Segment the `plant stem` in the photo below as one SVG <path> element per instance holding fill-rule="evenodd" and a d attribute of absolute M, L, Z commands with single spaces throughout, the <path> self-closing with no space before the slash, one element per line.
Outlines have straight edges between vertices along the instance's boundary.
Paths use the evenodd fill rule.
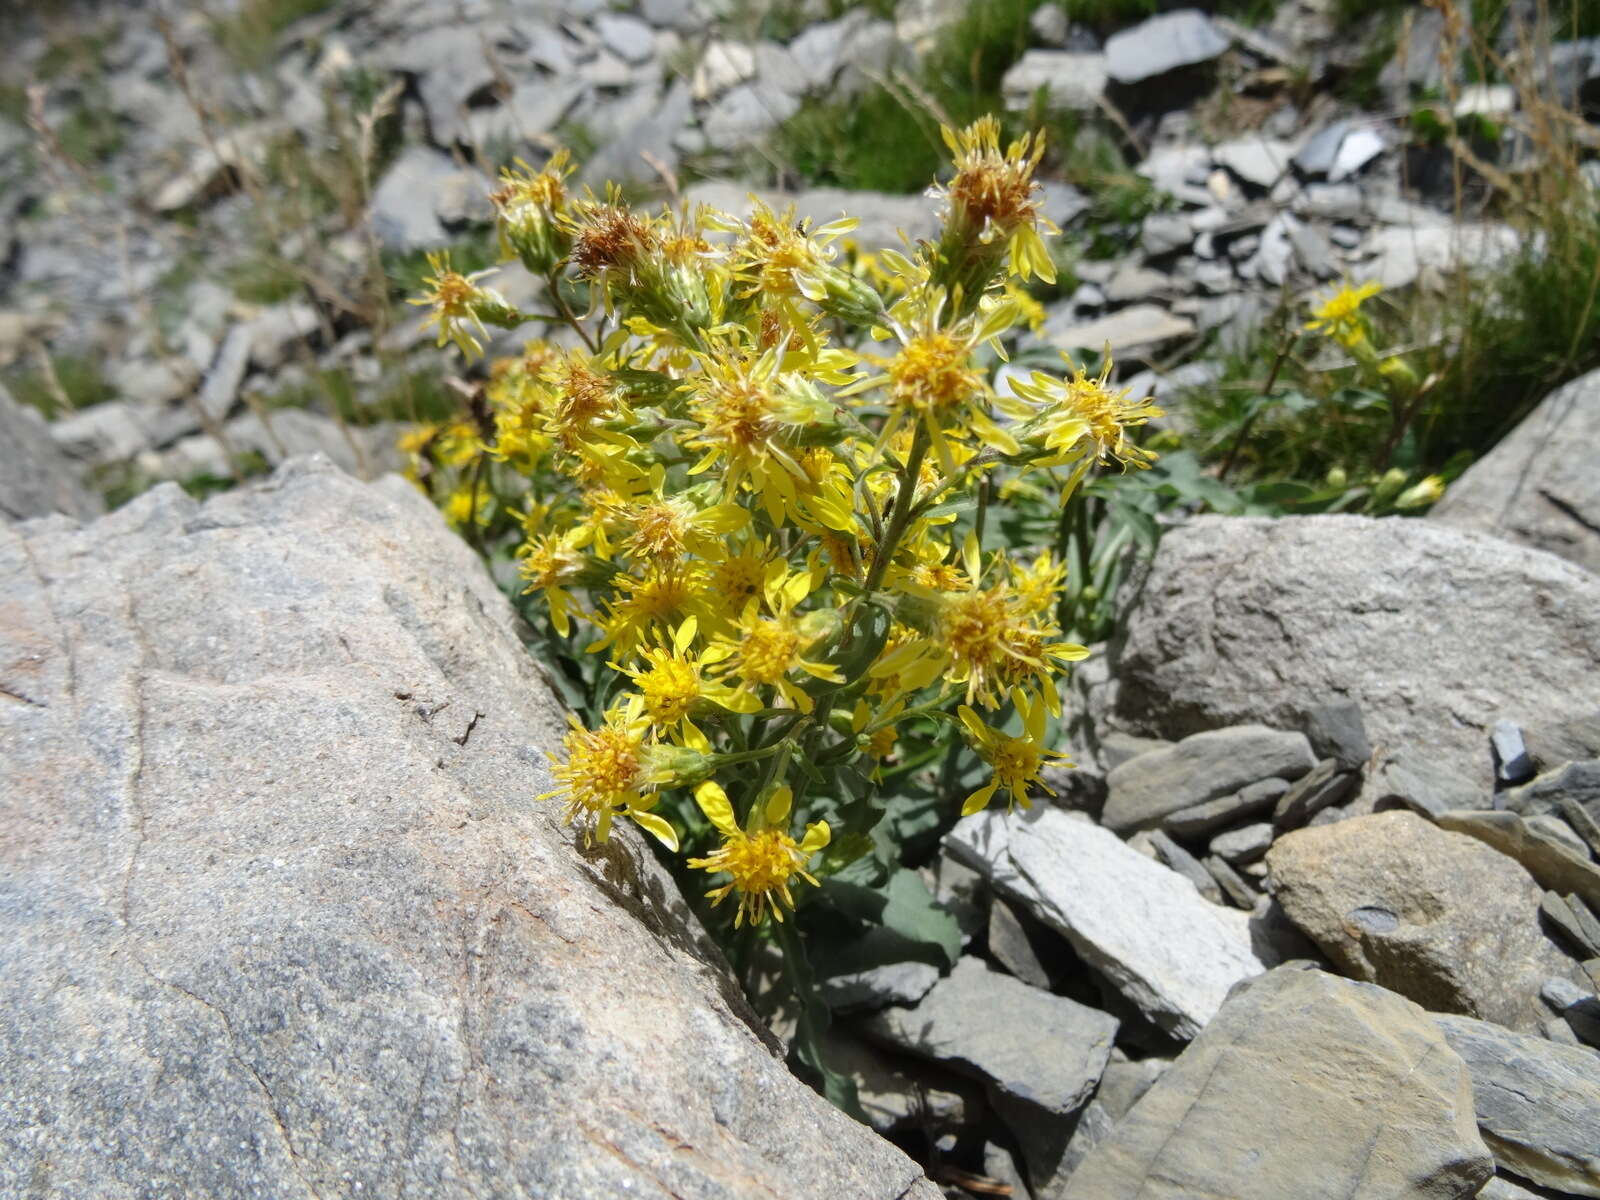
<path fill-rule="evenodd" d="M 598 347 L 593 337 L 572 312 L 560 290 L 560 278 L 553 269 L 547 278 L 550 294 L 563 318 L 581 337 L 591 354 L 597 352 Z"/>
<path fill-rule="evenodd" d="M 1225 482 L 1257 418 L 1264 409 L 1264 405 L 1258 404 L 1241 425 L 1219 469 L 1218 476 L 1219 482 Z M 1263 399 L 1270 395 L 1283 365 L 1299 340 L 1300 334 L 1299 330 L 1290 330 L 1280 345 L 1267 378 L 1257 395 Z"/>
<path fill-rule="evenodd" d="M 914 434 L 910 453 L 900 476 L 900 482 L 891 516 L 864 585 L 864 592 L 871 593 L 880 585 L 888 564 L 909 521 L 918 479 L 931 439 L 924 422 L 919 420 Z"/>

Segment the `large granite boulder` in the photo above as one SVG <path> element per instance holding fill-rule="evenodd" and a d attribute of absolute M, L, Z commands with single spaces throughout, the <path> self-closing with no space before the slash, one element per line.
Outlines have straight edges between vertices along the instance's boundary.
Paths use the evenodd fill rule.
<path fill-rule="evenodd" d="M 103 511 L 101 500 L 82 485 L 78 474 L 79 468 L 58 448 L 42 415 L 17 403 L 5 388 L 0 385 L 0 518 L 22 519 L 60 513 L 87 520 Z"/>
<path fill-rule="evenodd" d="M 664 871 L 632 831 L 585 851 L 540 794 L 563 717 L 486 572 L 419 494 L 398 478 L 360 485 L 316 458 L 292 462 L 263 486 L 196 503 L 168 484 L 83 528 L 61 517 L 0 528 L 0 1083 L 0 1195 L 249 1198 L 677 1195 L 733 1198 L 755 1195 L 938 1196 L 913 1162 L 825 1103 L 787 1071 Z"/>
<path fill-rule="evenodd" d="M 1342 971 L 1400 993 L 1431 1010 L 1478 1017 L 1534 1033 L 1547 1015 L 1537 997 L 1544 979 L 1569 972 L 1567 956 L 1541 931 L 1539 913 L 1543 891 L 1519 863 L 1466 834 L 1447 832 L 1408 811 L 1390 811 L 1300 830 L 1279 837 L 1266 856 L 1277 900 L 1289 917 Z"/>
<path fill-rule="evenodd" d="M 1600 573 L 1600 450 L 1600 370 L 1576 379 L 1551 394 L 1494 449 L 1473 465 L 1450 487 L 1429 517 L 1459 528 L 1479 530 L 1554 553 Z"/>
<path fill-rule="evenodd" d="M 1062 1200 L 1193 1200 L 1202 1196 L 1238 1200 L 1455 1200 L 1476 1195 L 1494 1167 L 1475 1125 L 1471 1083 L 1466 1066 L 1420 1007 L 1388 991 L 1293 964 L 1237 985 L 1213 1021 L 1090 1154 L 1070 1179 Z"/>
<path fill-rule="evenodd" d="M 1275 519 L 1202 517 L 1165 536 L 1133 606 L 1111 670 L 1106 719 L 1130 732 L 1173 737 L 1248 722 L 1295 729 L 1312 707 L 1341 699 L 1358 702 L 1370 740 L 1381 753 L 1412 749 L 1488 790 L 1494 781 L 1487 732 L 1497 717 L 1535 728 L 1600 707 L 1600 578 L 1547 553 L 1423 521 L 1334 515 Z"/>

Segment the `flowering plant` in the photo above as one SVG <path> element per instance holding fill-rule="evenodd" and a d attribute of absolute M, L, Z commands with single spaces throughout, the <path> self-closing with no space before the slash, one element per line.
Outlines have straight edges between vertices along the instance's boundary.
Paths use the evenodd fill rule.
<path fill-rule="evenodd" d="M 1026 806 L 1049 764 L 1071 765 L 1049 745 L 1063 668 L 1088 654 L 1057 623 L 1066 566 L 1050 551 L 1014 545 L 990 511 L 1018 504 L 1066 505 L 1096 465 L 1143 466 L 1151 459 L 1128 436 L 1159 410 L 1083 370 L 1016 372 L 999 388 L 992 373 L 1028 304 L 1018 284 L 1054 275 L 1033 177 L 1044 143 L 1028 136 L 1002 148 L 998 124 L 989 117 L 947 137 L 955 172 L 935 190 L 944 220 L 938 239 L 868 255 L 843 252 L 848 219 L 814 227 L 756 201 L 744 217 L 704 209 L 639 213 L 616 194 L 572 196 L 566 156 L 507 172 L 495 197 L 502 251 L 540 279 L 559 334 L 494 363 L 471 420 L 411 436 L 416 468 L 473 535 L 504 534 L 526 594 L 541 604 L 547 643 L 587 720 L 573 715 L 551 793 L 588 844 L 605 843 L 619 820 L 636 824 L 709 884 L 707 920 L 724 934 L 736 966 L 750 962 L 752 941 L 776 940 L 800 1000 L 800 1054 L 819 1069 L 807 960 L 791 928 L 809 890 L 837 915 L 877 888 L 879 925 L 898 925 L 900 956 L 955 956 L 954 927 L 898 856 L 903 842 L 995 800 Z M 424 298 L 441 339 L 476 357 L 491 329 L 538 318 L 439 258 Z M 942 762 L 917 805 L 889 803 Z"/>

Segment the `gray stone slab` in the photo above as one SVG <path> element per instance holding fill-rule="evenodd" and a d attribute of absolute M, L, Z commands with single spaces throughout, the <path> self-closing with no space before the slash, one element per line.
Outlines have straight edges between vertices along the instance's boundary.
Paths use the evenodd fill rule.
<path fill-rule="evenodd" d="M 1314 764 L 1306 737 L 1298 732 L 1271 729 L 1261 725 L 1244 725 L 1194 734 L 1171 747 L 1134 758 L 1107 774 L 1108 797 L 1102 819 L 1107 828 L 1120 832 L 1155 826 L 1168 814 L 1233 793 L 1268 778 L 1294 779 L 1309 772 Z"/>
<path fill-rule="evenodd" d="M 1059 810 L 1038 806 L 1026 814 L 982 813 L 961 821 L 945 839 L 947 850 L 985 875 L 998 890 L 1024 904 L 1037 919 L 1064 935 L 1080 956 L 1156 1024 L 1179 1038 L 1191 1038 L 1215 1013 L 1231 985 L 1264 969 L 1251 948 L 1247 914 L 1208 903 L 1185 878 L 1133 850 L 1110 832 Z"/>
<path fill-rule="evenodd" d="M 1079 1110 L 1095 1089 L 1106 1066 L 1118 1024 L 1114 1017 L 992 970 L 979 959 L 965 958 L 914 1007 L 886 1009 L 866 1019 L 861 1026 L 869 1035 L 907 1052 L 944 1062 L 989 1081 L 1001 1094 L 1060 1117 Z M 995 1021 L 996 1013 L 1005 1013 L 1004 1021 Z"/>

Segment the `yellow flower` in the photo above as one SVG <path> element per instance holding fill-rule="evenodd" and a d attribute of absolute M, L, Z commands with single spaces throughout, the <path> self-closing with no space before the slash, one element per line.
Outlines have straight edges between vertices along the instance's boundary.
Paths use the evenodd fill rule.
<path fill-rule="evenodd" d="M 1081 366 L 1075 367 L 1073 376 L 1059 378 L 1036 370 L 1026 379 L 1012 379 L 1012 389 L 1020 397 L 1041 406 L 1021 434 L 1024 440 L 1049 452 L 1040 465 L 1062 465 L 1074 468 L 1068 484 L 1062 490 L 1063 504 L 1094 462 L 1116 463 L 1137 468 L 1147 467 L 1158 456 L 1130 442 L 1127 431 L 1163 414 L 1150 397 L 1134 398 L 1130 388 L 1115 390 L 1107 384 L 1113 364 L 1108 345 L 1099 375 L 1091 378 Z M 1069 356 L 1062 354 L 1069 367 L 1073 366 Z"/>
<path fill-rule="evenodd" d="M 491 498 L 486 489 L 474 489 L 470 483 L 463 483 L 452 490 L 444 501 L 443 511 L 447 521 L 453 528 L 462 529 L 469 525 L 483 524 L 490 508 Z"/>
<path fill-rule="evenodd" d="M 689 470 L 693 477 L 722 464 L 722 495 L 733 500 L 744 485 L 758 496 L 775 526 L 783 524 L 785 510 L 794 506 L 800 489 L 811 487 L 811 478 L 797 460 L 800 436 L 806 429 L 832 420 L 833 407 L 811 382 L 800 375 L 780 370 L 781 354 L 776 347 L 751 360 L 739 350 L 725 346 L 698 357 L 702 368 L 688 401 L 690 415 L 701 427 L 683 440 L 684 447 L 703 455 Z"/>
<path fill-rule="evenodd" d="M 501 170 L 501 188 L 491 194 L 490 199 L 495 208 L 502 246 L 507 252 L 516 254 L 531 273 L 542 276 L 552 273 L 571 247 L 570 236 L 558 218 L 566 211 L 565 179 L 573 171 L 566 149 L 555 152 L 542 170 L 537 173 L 519 158 L 514 167 Z"/>
<path fill-rule="evenodd" d="M 1307 323 L 1304 328 L 1309 331 L 1324 333 L 1338 343 L 1347 347 L 1366 339 L 1366 319 L 1360 310 L 1363 302 L 1382 291 L 1380 283 L 1373 281 L 1354 288 L 1347 280 L 1337 291 L 1312 309 L 1313 320 Z"/>
<path fill-rule="evenodd" d="M 1051 796 L 1056 793 L 1041 779 L 1041 771 L 1048 766 L 1057 764 L 1074 765 L 1065 754 L 1041 747 L 1045 732 L 1045 706 L 1040 700 L 1015 693 L 1013 698 L 1023 722 L 1023 736 L 1013 736 L 983 722 L 968 705 L 959 705 L 958 714 L 980 755 L 993 769 L 993 776 L 988 784 L 972 793 L 963 804 L 962 815 L 968 816 L 985 808 L 999 788 L 1005 787 L 1010 794 L 1010 804 L 1030 808 L 1029 789 L 1035 783 Z"/>
<path fill-rule="evenodd" d="M 1405 509 L 1428 506 L 1438 501 L 1445 491 L 1444 479 L 1438 475 L 1430 475 L 1401 493 L 1394 501 L 1396 508 Z"/>
<path fill-rule="evenodd" d="M 678 846 L 676 833 L 666 820 L 648 811 L 657 801 L 659 787 L 677 782 L 681 751 L 645 744 L 644 725 L 613 709 L 600 729 L 588 730 L 569 714 L 570 730 L 564 739 L 565 763 L 551 755 L 552 771 L 559 785 L 536 799 L 565 798 L 565 823 L 594 821 L 586 831 L 592 841 L 607 842 L 614 817 L 627 816 L 675 851 Z"/>
<path fill-rule="evenodd" d="M 607 601 L 607 615 L 596 622 L 604 632 L 604 638 L 587 648 L 589 653 L 596 653 L 614 646 L 614 655 L 625 657 L 631 655 L 642 641 L 662 635 L 689 617 L 704 619 L 715 616 L 706 592 L 704 567 L 696 562 L 645 561 L 642 576 L 619 574 L 612 581 L 617 593 L 614 599 Z"/>
<path fill-rule="evenodd" d="M 829 244 L 856 226 L 854 219 L 832 221 L 811 232 L 808 221 L 798 220 L 793 204 L 779 214 L 758 198 L 745 222 L 726 226 L 741 235 L 732 252 L 733 278 L 745 286 L 740 298 L 757 297 L 785 308 L 785 316 L 797 330 L 805 326 L 804 318 L 792 309 L 793 298 L 803 296 L 831 314 L 858 325 L 871 324 L 881 317 L 884 310 L 882 298 L 863 280 L 832 264 L 837 251 Z"/>
<path fill-rule="evenodd" d="M 639 503 L 628 505 L 621 515 L 621 524 L 632 531 L 622 540 L 622 548 L 631 558 L 673 560 L 690 553 L 703 557 L 713 555 L 720 536 L 737 531 L 749 523 L 750 513 L 736 504 L 726 503 L 700 508 L 686 495 L 663 496 L 659 484 L 656 494 Z"/>
<path fill-rule="evenodd" d="M 939 598 L 933 640 L 934 652 L 947 656 L 952 668 L 950 680 L 966 683 L 966 700 L 995 708 L 1006 690 L 1019 683 L 1042 696 L 1051 713 L 1060 710 L 1054 678 L 1055 664 L 1079 661 L 1089 655 L 1085 646 L 1050 640 L 1054 627 L 1036 624 L 1023 598 L 1002 582 L 984 590 L 976 586 L 964 592 L 948 593 Z"/>
<path fill-rule="evenodd" d="M 729 875 L 730 881 L 706 894 L 715 906 L 735 891 L 740 896 L 735 926 L 762 924 L 768 912 L 780 923 L 784 918 L 784 908 L 795 909 L 789 881 L 797 877 L 816 886 L 817 880 L 805 870 L 810 858 L 828 844 L 831 834 L 826 820 L 810 823 L 798 844 L 787 832 L 793 793 L 786 786 L 778 788 L 766 803 L 753 806 L 748 831 L 739 826 L 724 790 L 709 780 L 698 787 L 695 794 L 698 805 L 723 838 L 720 847 L 705 858 L 690 858 L 689 867 Z"/>
<path fill-rule="evenodd" d="M 479 336 L 488 337 L 485 321 L 498 325 L 514 325 L 521 316 L 500 294 L 479 284 L 477 280 L 494 272 L 492 268 L 464 275 L 450 268 L 448 252 L 427 254 L 427 261 L 434 274 L 423 281 L 428 289 L 423 296 L 407 300 L 412 305 L 431 306 L 432 311 L 423 326 L 438 325 L 438 346 L 452 342 L 468 360 L 483 353 Z"/>
<path fill-rule="evenodd" d="M 707 556 L 707 591 L 716 598 L 718 610 L 731 615 L 741 614 L 752 600 L 759 602 L 764 599 L 766 578 L 776 560 L 772 548 L 764 539 L 748 541 L 737 547 L 725 545 Z"/>
<path fill-rule="evenodd" d="M 530 537 L 518 551 L 520 576 L 529 582 L 523 594 L 539 591 L 544 595 L 550 611 L 552 624 L 563 638 L 570 633 L 569 611 L 571 598 L 566 588 L 577 579 L 585 564 L 584 556 L 578 546 L 582 533 L 570 530 L 561 534 L 541 534 Z"/>
<path fill-rule="evenodd" d="M 1054 266 L 1040 233 L 1056 231 L 1039 217 L 1038 186 L 1033 176 L 1045 149 L 1044 135 L 1022 137 L 1001 151 L 999 122 L 987 115 L 959 132 L 943 127 L 942 135 L 954 158 L 956 173 L 949 183 L 934 192 L 946 201 L 945 227 L 933 255 L 932 283 L 949 291 L 960 314 L 973 311 L 983 293 L 997 282 L 1002 264 L 1023 281 L 1035 274 L 1049 283 L 1055 279 Z"/>
<path fill-rule="evenodd" d="M 811 576 L 807 572 L 786 573 L 780 561 L 764 590 L 773 617 L 760 616 L 760 606 L 753 600 L 748 603 L 733 632 L 715 640 L 711 651 L 721 663 L 721 672 L 739 679 L 738 694 L 752 694 L 759 688 L 772 687 L 792 706 L 807 714 L 814 708 L 812 698 L 790 677 L 795 670 L 828 682 L 844 682 L 836 667 L 806 658 L 807 651 L 837 627 L 838 616 L 830 611 L 818 611 L 797 618 L 792 610 L 810 590 Z"/>
<path fill-rule="evenodd" d="M 884 367 L 883 375 L 862 379 L 838 393 L 847 397 L 882 385 L 887 389 L 891 412 L 879 436 L 884 443 L 907 425 L 924 428 L 937 461 L 947 475 L 955 470 L 959 459 L 952 443 L 974 435 L 1005 454 L 1016 454 L 1020 448 L 1011 433 L 993 421 L 989 410 L 996 401 L 983 374 L 972 363 L 980 344 L 1000 336 L 1019 316 L 1017 305 L 1005 301 L 989 306 L 980 316 L 947 326 L 941 324 L 942 305 L 936 302 L 911 326 L 894 323 L 902 347 L 891 357 L 874 359 Z"/>
<path fill-rule="evenodd" d="M 695 710 L 711 703 L 733 711 L 750 712 L 761 706 L 752 696 L 736 694 L 726 687 L 709 681 L 704 675 L 705 653 L 691 654 L 699 623 L 692 616 L 675 630 L 670 646 L 649 647 L 639 652 L 644 665 L 638 667 L 610 665 L 628 675 L 637 691 L 625 700 L 629 717 L 645 719 L 656 733 L 676 734 L 684 746 L 709 753 L 709 741 L 690 719 Z"/>

